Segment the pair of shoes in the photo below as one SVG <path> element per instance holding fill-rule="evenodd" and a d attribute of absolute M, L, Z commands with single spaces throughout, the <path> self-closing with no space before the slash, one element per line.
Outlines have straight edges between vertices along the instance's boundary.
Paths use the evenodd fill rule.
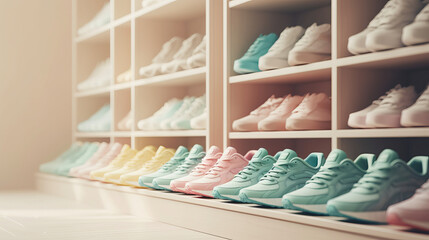
<path fill-rule="evenodd" d="M 83 35 L 95 30 L 111 22 L 110 13 L 110 1 L 107 1 L 103 6 L 101 10 L 87 23 L 78 29 L 78 35 Z"/>
<path fill-rule="evenodd" d="M 174 98 L 165 103 L 162 108 L 161 108 L 150 117 L 139 121 L 138 124 L 138 128 L 141 130 L 176 130 L 199 129 L 203 129 L 206 127 L 207 117 L 206 103 L 206 99 L 205 95 L 197 98 L 193 97 L 185 97 L 182 101 Z"/>
<path fill-rule="evenodd" d="M 111 83 L 112 76 L 111 75 L 111 69 L 110 58 L 107 59 L 97 64 L 97 65 L 91 73 L 87 79 L 81 82 L 77 85 L 77 90 L 79 91 L 83 91 L 109 86 Z"/>
<path fill-rule="evenodd" d="M 206 37 L 201 35 L 202 34 L 195 33 L 185 40 L 178 37 L 174 37 L 167 42 L 163 44 L 161 51 L 154 57 L 151 64 L 140 68 L 139 75 L 145 78 L 156 76 L 156 75 L 172 73 L 193 68 L 202 67 L 206 65 Z"/>
<path fill-rule="evenodd" d="M 331 101 L 325 93 L 314 94 L 308 94 L 304 97 L 300 96 L 295 96 L 289 95 L 283 98 L 275 98 L 273 94 L 266 102 L 253 111 L 248 116 L 235 120 L 233 123 L 233 131 L 271 131 L 298 130 L 327 129 L 331 129 Z"/>
<path fill-rule="evenodd" d="M 301 26 L 289 27 L 285 28 L 278 39 L 276 34 L 272 33 L 267 35 L 260 35 L 250 47 L 243 57 L 234 61 L 234 71 L 240 74 L 250 73 L 293 66 L 326 60 L 330 59 L 331 51 L 331 33 L 329 24 L 318 25 L 315 23 L 305 30 Z"/>
<path fill-rule="evenodd" d="M 78 124 L 78 128 L 77 126 L 78 131 L 83 132 L 97 132 L 110 131 L 111 123 L 111 117 L 110 104 L 106 104 L 88 119 Z"/>
<path fill-rule="evenodd" d="M 88 143 L 86 143 L 76 142 L 71 145 L 69 149 L 53 160 L 49 162 L 44 163 L 39 166 L 39 171 L 41 172 L 53 174 L 54 173 L 56 168 L 61 165 L 62 162 L 67 161 L 67 159 L 74 159 L 79 156 L 80 152 L 87 147 Z"/>
<path fill-rule="evenodd" d="M 117 80 L 116 78 L 116 83 L 120 83 L 129 82 L 132 80 L 132 74 L 131 69 L 128 69 L 128 70 L 118 75 Z"/>
<path fill-rule="evenodd" d="M 424 6 L 424 3 L 420 0 L 390 0 L 369 24 L 366 29 L 361 32 L 350 37 L 348 41 L 348 51 L 354 54 L 359 54 L 403 47 L 405 45 L 411 45 L 425 43 L 429 42 L 429 5 Z"/>
<path fill-rule="evenodd" d="M 131 114 L 131 110 L 130 110 L 125 117 L 120 120 L 117 125 L 117 128 L 120 130 L 124 131 L 131 130 L 133 124 L 133 120 Z"/>
<path fill-rule="evenodd" d="M 416 101 L 417 95 L 413 86 L 406 87 L 402 87 L 399 84 L 375 101 L 369 106 L 362 110 L 349 114 L 348 126 L 355 128 L 372 128 L 376 127 L 381 128 L 391 128 L 405 126 L 403 127 L 429 126 L 429 85 Z"/>

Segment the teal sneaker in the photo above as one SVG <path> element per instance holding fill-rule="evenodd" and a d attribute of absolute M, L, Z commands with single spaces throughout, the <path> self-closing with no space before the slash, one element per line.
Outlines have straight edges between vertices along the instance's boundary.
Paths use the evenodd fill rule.
<path fill-rule="evenodd" d="M 266 54 L 271 47 L 276 41 L 278 37 L 275 33 L 271 33 L 267 35 L 260 35 L 256 40 L 249 48 L 243 57 L 234 61 L 234 66 L 233 68 L 235 72 L 241 74 L 257 72 L 261 71 L 259 68 L 259 58 Z"/>
<path fill-rule="evenodd" d="M 81 132 L 89 132 L 94 131 L 94 125 L 100 120 L 98 119 L 103 119 L 106 114 L 108 115 L 110 111 L 110 104 L 107 104 L 102 107 L 94 114 L 88 119 L 78 124 L 77 129 Z M 105 130 L 107 131 L 111 130 L 109 129 Z"/>
<path fill-rule="evenodd" d="M 342 150 L 336 149 L 330 153 L 324 165 L 302 188 L 287 194 L 283 198 L 283 205 L 285 208 L 307 212 L 317 214 L 322 214 L 327 215 L 326 204 L 331 199 L 346 193 L 350 191 L 355 183 L 361 178 L 372 165 L 375 160 L 375 154 L 362 154 L 357 157 L 355 161 L 350 160 Z"/>
<path fill-rule="evenodd" d="M 79 166 L 83 164 L 92 157 L 99 147 L 99 143 L 91 143 L 83 154 L 77 158 L 71 159 L 68 161 L 61 164 L 56 170 L 55 174 L 62 176 L 68 176 L 70 169 L 74 167 Z"/>
<path fill-rule="evenodd" d="M 155 178 L 167 175 L 175 171 L 178 166 L 183 162 L 184 162 L 186 158 L 189 154 L 189 152 L 187 148 L 183 146 L 179 146 L 175 153 L 175 155 L 158 170 L 157 171 L 147 175 L 140 176 L 138 182 L 140 186 L 151 188 L 155 188 L 154 187 L 152 183 Z"/>
<path fill-rule="evenodd" d="M 62 158 L 61 160 L 54 162 L 53 162 L 50 164 L 45 165 L 44 168 L 43 168 L 46 173 L 52 174 L 56 174 L 57 170 L 62 166 L 74 161 L 80 157 L 87 151 L 88 147 L 90 147 L 91 144 L 89 143 L 85 143 L 82 145 L 72 153 L 65 158 Z"/>
<path fill-rule="evenodd" d="M 44 163 L 39 166 L 39 170 L 40 172 L 49 173 L 50 166 L 58 164 L 71 156 L 77 152 L 82 146 L 82 144 L 78 142 L 71 144 L 71 147 L 59 156 L 53 160 L 49 162 Z"/>
<path fill-rule="evenodd" d="M 195 144 L 192 148 L 189 154 L 186 158 L 176 170 L 170 174 L 155 178 L 152 183 L 153 188 L 161 190 L 167 190 L 171 191 L 170 183 L 174 180 L 187 176 L 202 160 L 206 154 L 203 147 L 199 144 Z"/>
<path fill-rule="evenodd" d="M 428 170 L 428 166 L 429 162 L 427 157 L 414 157 L 407 163 L 399 159 L 397 153 L 389 149 L 385 149 L 380 155 L 373 166 L 369 170 L 354 186 L 350 192 L 328 201 L 327 206 L 327 210 L 330 215 L 345 217 L 354 220 L 370 223 L 386 223 L 386 211 L 389 206 L 407 199 L 411 197 L 414 193 L 429 177 Z"/>
<path fill-rule="evenodd" d="M 325 160 L 323 153 L 312 153 L 304 160 L 298 157 L 294 151 L 286 148 L 281 154 L 271 170 L 261 178 L 261 180 L 255 185 L 240 190 L 239 196 L 241 201 L 249 203 L 254 203 L 271 207 L 283 208 L 282 199 L 284 194 L 291 192 L 304 186 L 306 181 L 310 179 L 320 168 L 324 164 Z"/>
<path fill-rule="evenodd" d="M 213 190 L 213 197 L 221 199 L 236 201 L 241 202 L 239 195 L 240 190 L 247 187 L 257 184 L 262 177 L 272 168 L 274 164 L 280 156 L 281 152 L 279 152 L 273 157 L 268 155 L 268 151 L 264 148 L 260 148 L 252 158 L 247 166 L 236 175 L 234 177 L 231 181 L 221 185 L 217 186 Z"/>

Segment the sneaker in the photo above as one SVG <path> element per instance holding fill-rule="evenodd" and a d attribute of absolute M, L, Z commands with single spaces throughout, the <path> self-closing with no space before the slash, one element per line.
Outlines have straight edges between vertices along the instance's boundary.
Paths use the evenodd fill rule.
<path fill-rule="evenodd" d="M 402 110 L 403 110 L 409 107 L 416 101 L 417 95 L 415 91 L 413 85 L 408 87 L 403 87 L 392 91 L 381 101 L 379 106 L 375 109 L 368 113 L 366 119 L 366 124 L 371 127 L 390 128 L 401 127 L 400 122 Z"/>
<path fill-rule="evenodd" d="M 129 82 L 132 80 L 132 74 L 131 69 L 128 69 L 128 70 L 118 75 L 117 80 L 116 78 L 116 83 L 120 83 Z"/>
<path fill-rule="evenodd" d="M 281 152 L 277 153 L 274 157 L 268 155 L 268 151 L 264 148 L 260 148 L 252 158 L 247 166 L 236 175 L 234 177 L 232 180 L 224 184 L 217 186 L 213 189 L 213 196 L 216 198 L 235 201 L 240 201 L 239 194 L 240 190 L 247 187 L 257 184 L 262 177 L 271 169 L 278 158 Z"/>
<path fill-rule="evenodd" d="M 183 41 L 183 39 L 178 37 L 174 37 L 171 39 L 163 44 L 161 51 L 152 59 L 152 64 L 140 68 L 139 71 L 140 76 L 144 77 L 146 78 L 155 76 L 161 74 L 161 65 L 169 62 L 172 61 L 174 56 L 179 50 L 182 45 Z"/>
<path fill-rule="evenodd" d="M 259 69 L 263 71 L 268 70 L 277 69 L 287 67 L 289 66 L 288 61 L 288 55 L 289 53 L 295 45 L 298 40 L 304 35 L 305 29 L 300 26 L 296 26 L 294 27 L 288 27 L 284 29 L 277 40 L 268 51 L 268 53 L 259 58 Z"/>
<path fill-rule="evenodd" d="M 257 72 L 261 71 L 258 66 L 260 57 L 264 56 L 273 45 L 278 38 L 275 33 L 271 33 L 267 35 L 260 35 L 249 48 L 245 54 L 239 59 L 235 60 L 233 68 L 235 72 L 239 74 L 243 74 Z"/>
<path fill-rule="evenodd" d="M 126 131 L 130 131 L 132 127 L 133 123 L 133 120 L 131 114 L 131 110 L 130 110 L 125 117 L 118 122 L 117 126 L 118 130 Z"/>
<path fill-rule="evenodd" d="M 307 94 L 297 108 L 295 108 L 290 116 L 286 121 L 286 130 L 324 130 L 331 129 L 331 101 L 326 94 L 323 93 L 315 94 Z"/>
<path fill-rule="evenodd" d="M 163 120 L 159 122 L 159 129 L 166 130 L 171 130 L 172 128 L 171 123 L 177 119 L 178 119 L 183 115 L 184 115 L 187 110 L 191 107 L 196 98 L 194 97 L 185 97 L 183 100 L 183 101 L 179 108 L 169 117 L 167 117 Z"/>
<path fill-rule="evenodd" d="M 179 99 L 174 98 L 172 99 L 171 99 L 167 102 L 157 111 L 151 116 L 148 118 L 139 121 L 138 124 L 138 128 L 141 130 L 151 131 L 155 130 L 159 130 L 161 129 L 160 124 L 163 120 L 171 118 L 176 111 L 182 106 L 183 102 L 183 100 L 179 100 Z"/>
<path fill-rule="evenodd" d="M 93 71 L 92 71 L 88 77 L 88 78 L 81 82 L 77 85 L 77 90 L 80 91 L 90 90 L 93 89 L 108 86 L 111 84 L 112 76 L 111 72 L 112 72 L 110 60 L 110 58 L 107 59 L 97 64 Z"/>
<path fill-rule="evenodd" d="M 145 174 L 139 177 L 138 181 L 139 185 L 145 187 L 154 188 L 153 181 L 155 179 L 169 174 L 175 171 L 177 167 L 179 167 L 181 163 L 183 163 L 188 156 L 189 154 L 187 147 L 180 146 L 179 147 L 169 161 L 164 164 L 155 172 L 149 174 Z"/>
<path fill-rule="evenodd" d="M 429 42 L 429 4 L 426 4 L 426 5 L 420 12 L 412 23 L 404 27 L 402 34 L 402 42 L 406 45 L 414 45 L 418 44 L 427 43 Z"/>
<path fill-rule="evenodd" d="M 170 185 L 171 181 L 187 176 L 202 160 L 206 154 L 203 147 L 201 145 L 195 144 L 192 148 L 185 160 L 170 174 L 155 178 L 152 182 L 153 188 L 161 190 L 171 190 Z"/>
<path fill-rule="evenodd" d="M 375 154 L 362 154 L 357 157 L 355 161 L 350 160 L 342 150 L 334 149 L 329 155 L 324 165 L 311 179 L 307 181 L 305 186 L 300 189 L 284 195 L 282 201 L 284 208 L 302 211 L 315 214 L 327 214 L 326 205 L 328 200 L 344 194 L 350 191 L 355 183 L 361 178 L 372 165 L 375 160 Z"/>
<path fill-rule="evenodd" d="M 397 48 L 404 46 L 402 42 L 402 32 L 404 27 L 409 24 L 412 23 L 418 13 L 423 7 L 422 0 L 391 0 L 388 4 L 392 2 L 390 6 L 392 8 L 386 10 L 386 15 L 381 19 L 377 28 L 372 31 L 367 35 L 366 39 L 365 44 L 368 50 L 373 51 L 379 51 Z M 386 3 L 386 7 L 388 6 Z"/>
<path fill-rule="evenodd" d="M 69 149 L 53 160 L 49 162 L 44 163 L 39 166 L 39 171 L 41 172 L 48 173 L 52 172 L 50 170 L 54 168 L 62 162 L 78 153 L 84 144 L 83 144 L 80 142 L 74 142 Z"/>
<path fill-rule="evenodd" d="M 372 104 L 364 109 L 350 114 L 348 120 L 348 126 L 352 127 L 353 128 L 370 128 L 370 127 L 366 122 L 366 120 L 368 113 L 374 110 L 379 107 L 381 102 L 390 94 L 394 91 L 401 89 L 401 85 L 397 84 L 394 88 L 389 90 L 386 94 L 380 97 L 376 100 L 372 102 Z"/>
<path fill-rule="evenodd" d="M 122 175 L 120 178 L 120 183 L 124 185 L 127 185 L 135 187 L 141 187 L 139 184 L 139 177 L 143 175 L 147 175 L 157 171 L 158 170 L 175 155 L 175 151 L 174 149 L 166 148 L 162 146 L 160 146 L 157 150 L 154 157 L 150 160 L 143 164 L 142 168 L 136 171 L 126 174 Z"/>
<path fill-rule="evenodd" d="M 272 111 L 273 111 L 283 102 L 284 98 L 277 98 L 273 95 L 268 99 L 267 99 L 265 103 L 264 103 L 256 109 L 252 111 L 249 115 L 234 121 L 232 127 L 234 131 L 257 131 L 258 129 L 258 123 L 262 120 L 268 117 Z"/>
<path fill-rule="evenodd" d="M 170 189 L 173 191 L 187 193 L 185 189 L 185 185 L 189 182 L 202 178 L 209 170 L 210 168 L 214 166 L 214 165 L 222 155 L 222 154 L 221 150 L 217 147 L 216 146 L 212 146 L 209 150 L 209 151 L 199 164 L 194 168 L 192 170 L 189 174 L 185 176 L 171 181 L 170 185 Z"/>
<path fill-rule="evenodd" d="M 87 23 L 78 29 L 78 35 L 83 35 L 95 30 L 107 24 L 111 21 L 110 14 L 110 1 L 107 1 L 98 13 Z"/>
<path fill-rule="evenodd" d="M 209 197 L 213 197 L 212 192 L 213 188 L 219 185 L 223 184 L 232 180 L 236 174 L 242 170 L 249 162 L 253 156 L 257 152 L 254 150 L 249 151 L 244 157 L 241 154 L 237 153 L 236 149 L 232 147 L 228 147 L 225 151 L 220 159 L 216 163 L 205 175 L 205 176 L 196 180 L 189 182 L 185 185 L 185 191 L 189 193 Z"/>
<path fill-rule="evenodd" d="M 71 168 L 69 172 L 69 176 L 74 177 L 76 177 L 80 176 L 78 174 L 80 170 L 87 168 L 96 164 L 103 156 L 107 154 L 110 148 L 110 146 L 108 143 L 102 142 L 104 143 L 99 144 L 98 150 L 94 154 L 86 163 L 80 166 L 75 167 Z"/>
<path fill-rule="evenodd" d="M 184 113 L 180 115 L 176 118 L 170 123 L 171 129 L 180 130 L 187 130 L 192 129 L 191 126 L 191 119 L 200 115 L 201 115 L 206 107 L 206 96 L 204 95 L 198 98 L 197 98 L 193 101 L 191 105 Z"/>
<path fill-rule="evenodd" d="M 129 161 L 121 168 L 115 171 L 109 172 L 104 175 L 104 181 L 107 182 L 118 184 L 120 184 L 120 178 L 122 175 L 136 171 L 142 168 L 143 165 L 147 162 L 152 159 L 156 152 L 155 153 L 156 149 L 154 146 L 146 146 L 140 151 Z"/>
<path fill-rule="evenodd" d="M 407 199 L 411 197 L 414 193 L 429 177 L 428 168 L 429 161 L 427 157 L 418 156 L 411 159 L 408 164 L 398 158 L 397 153 L 389 149 L 385 149 L 380 155 L 371 169 L 356 183 L 351 191 L 345 194 L 328 201 L 327 206 L 327 210 L 330 215 L 344 217 L 354 220 L 371 223 L 386 223 L 386 211 L 389 206 Z"/>
<path fill-rule="evenodd" d="M 88 142 L 83 144 L 77 149 L 69 155 L 51 162 L 43 164 L 42 168 L 43 172 L 51 174 L 57 174 L 58 169 L 62 167 L 72 163 L 84 155 L 92 145 L 93 144 Z"/>
<path fill-rule="evenodd" d="M 190 56 L 187 60 L 187 69 L 202 67 L 206 66 L 206 37 L 205 35 L 201 42 L 193 51 L 192 56 Z"/>
<path fill-rule="evenodd" d="M 91 179 L 96 180 L 102 181 L 104 180 L 104 176 L 106 173 L 115 171 L 121 168 L 136 155 L 137 151 L 138 150 L 132 149 L 131 149 L 129 145 L 125 144 L 126 145 L 123 145 L 122 149 L 119 155 L 105 167 L 91 172 L 90 175 Z"/>
<path fill-rule="evenodd" d="M 87 132 L 106 131 L 110 131 L 110 113 L 111 115 L 110 108 L 110 104 L 106 104 L 88 119 L 79 123 L 77 127 L 78 131 L 83 132 Z"/>
<path fill-rule="evenodd" d="M 269 113 L 268 117 L 267 117 L 262 120 L 258 122 L 258 130 L 263 131 L 282 131 L 286 130 L 286 119 L 289 118 L 295 108 L 302 102 L 303 98 L 302 96 L 293 96 L 289 94 L 289 95 L 285 97 L 281 103 L 276 109 Z"/>
<path fill-rule="evenodd" d="M 200 33 L 196 33 L 192 35 L 188 38 L 189 39 L 184 40 L 181 47 L 173 57 L 173 60 L 167 63 L 162 64 L 161 69 L 161 73 L 165 74 L 170 73 L 172 73 L 183 70 L 188 69 L 187 60 L 188 58 L 192 56 L 194 50 L 202 41 L 203 37 Z"/>
<path fill-rule="evenodd" d="M 76 174 L 76 177 L 91 180 L 90 173 L 99 169 L 101 169 L 105 167 L 120 154 L 122 148 L 122 144 L 118 143 L 114 143 L 110 147 L 108 152 L 93 165 L 84 168 L 79 170 Z"/>
<path fill-rule="evenodd" d="M 195 117 L 190 120 L 190 125 L 191 129 L 207 129 L 208 112 L 207 105 L 204 109 L 203 113 Z"/>
<path fill-rule="evenodd" d="M 407 226 L 412 228 L 419 229 L 425 231 L 429 231 L 429 204 L 428 206 L 429 198 L 429 181 L 427 181 L 421 188 L 417 190 L 415 194 L 410 198 L 402 202 L 395 204 L 391 206 L 387 209 L 387 223 L 394 225 Z"/>
<path fill-rule="evenodd" d="M 289 149 L 282 150 L 282 152 L 277 161 L 269 172 L 263 176 L 257 184 L 240 190 L 239 197 L 242 202 L 251 203 L 272 207 L 283 208 L 282 199 L 283 195 L 298 189 L 304 186 L 306 181 L 310 179 L 320 168 L 324 164 L 325 160 L 323 153 L 312 153 L 304 160 L 298 157 L 294 151 Z"/>
<path fill-rule="evenodd" d="M 292 50 L 290 50 L 288 57 L 288 62 L 290 66 L 300 65 L 305 64 L 327 60 L 331 59 L 331 28 L 330 24 L 323 24 L 319 26 L 315 23 L 306 30 L 304 35 L 295 45 Z"/>
<path fill-rule="evenodd" d="M 62 163 L 56 170 L 54 174 L 61 176 L 69 176 L 69 172 L 71 168 L 77 167 L 82 165 L 86 163 L 97 151 L 99 147 L 99 143 L 91 143 L 84 153 L 80 156 L 79 157 L 74 159 L 69 159 L 71 160 Z"/>
<path fill-rule="evenodd" d="M 402 126 L 409 127 L 416 127 L 429 126 L 429 84 L 426 89 L 420 96 L 413 105 L 407 108 L 402 111 L 400 123 Z"/>

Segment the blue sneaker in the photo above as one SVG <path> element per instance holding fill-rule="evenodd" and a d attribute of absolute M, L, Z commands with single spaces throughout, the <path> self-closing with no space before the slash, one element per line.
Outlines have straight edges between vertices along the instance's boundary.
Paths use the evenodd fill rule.
<path fill-rule="evenodd" d="M 276 41 L 278 37 L 275 33 L 271 33 L 267 35 L 260 35 L 256 40 L 249 48 L 243 57 L 234 61 L 234 71 L 240 74 L 250 73 L 262 71 L 259 68 L 259 58 L 266 54 L 271 47 Z"/>
<path fill-rule="evenodd" d="M 324 165 L 302 188 L 287 194 L 283 196 L 283 205 L 285 208 L 317 214 L 322 214 L 327 215 L 326 204 L 331 199 L 346 193 L 350 191 L 355 183 L 361 178 L 372 165 L 375 160 L 375 155 L 371 154 L 362 154 L 353 161 L 347 158 L 346 154 L 341 150 L 335 148 L 329 155 Z"/>

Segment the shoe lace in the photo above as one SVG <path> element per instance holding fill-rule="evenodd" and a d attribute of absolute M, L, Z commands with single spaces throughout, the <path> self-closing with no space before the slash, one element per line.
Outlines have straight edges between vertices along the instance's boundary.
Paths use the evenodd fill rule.
<path fill-rule="evenodd" d="M 208 168 L 212 166 L 210 163 L 217 160 L 216 158 L 206 158 L 206 159 L 197 165 L 192 171 L 192 173 L 201 174 L 203 174 Z"/>
<path fill-rule="evenodd" d="M 174 59 L 181 59 L 185 58 L 188 54 L 188 53 L 193 46 L 193 44 L 192 44 L 194 40 L 193 38 L 191 38 L 184 40 L 182 46 L 179 50 L 174 56 Z"/>
<path fill-rule="evenodd" d="M 401 88 L 401 86 L 400 85 L 396 85 L 395 88 L 393 88 L 388 91 L 382 96 L 381 96 L 376 100 L 373 101 L 373 104 L 377 105 L 381 105 L 380 104 L 388 95 L 397 90 Z"/>
<path fill-rule="evenodd" d="M 292 113 L 296 114 L 299 113 L 304 113 L 308 112 L 312 110 L 316 107 L 315 101 L 312 99 L 314 99 L 316 95 L 312 94 L 311 95 L 307 95 L 299 105 L 294 109 Z"/>
<path fill-rule="evenodd" d="M 338 176 L 338 173 L 336 173 L 340 170 L 341 166 L 336 164 L 328 167 L 322 167 L 318 173 L 313 176 L 309 181 L 308 179 L 308 183 L 314 183 L 320 185 L 326 185 L 336 177 Z"/>
<path fill-rule="evenodd" d="M 262 113 L 266 110 L 270 111 L 270 112 L 274 110 L 278 105 L 274 104 L 274 99 L 275 98 L 271 97 L 264 103 L 256 109 L 251 112 L 250 114 L 253 115 L 258 115 Z"/>
<path fill-rule="evenodd" d="M 388 166 L 390 167 L 385 166 L 387 167 L 382 167 L 371 171 L 366 174 L 355 184 L 354 183 L 354 188 L 363 188 L 371 191 L 378 190 L 380 189 L 380 185 L 384 182 L 389 179 L 389 173 L 391 172 L 392 168 L 392 167 Z"/>
<path fill-rule="evenodd" d="M 185 160 L 176 170 L 178 172 L 187 172 L 196 165 L 197 162 L 198 164 L 199 159 L 195 158 L 189 158 Z"/>
<path fill-rule="evenodd" d="M 259 49 L 261 45 L 264 38 L 265 37 L 261 34 L 254 42 L 249 48 L 247 52 L 246 51 L 245 56 L 251 56 L 258 52 Z"/>
<path fill-rule="evenodd" d="M 186 100 L 184 100 L 183 103 L 179 109 L 175 112 L 173 118 L 171 119 L 174 119 L 180 116 L 182 116 L 185 111 L 190 108 L 190 107 L 194 101 L 193 101 L 190 99 Z"/>
<path fill-rule="evenodd" d="M 274 165 L 268 172 L 268 173 L 264 175 L 261 179 L 261 181 L 265 181 L 274 182 L 278 183 L 279 178 L 282 176 L 283 176 L 293 169 L 296 164 L 293 162 L 288 162 L 290 163 L 286 163 L 278 164 Z"/>
<path fill-rule="evenodd" d="M 191 105 L 182 116 L 185 118 L 191 118 L 195 116 L 200 114 L 201 113 L 201 109 L 205 108 L 206 104 L 205 105 L 205 100 L 201 99 L 196 99 Z"/>
<path fill-rule="evenodd" d="M 314 40 L 314 35 L 316 32 L 317 27 L 316 25 L 312 25 L 306 30 L 304 35 L 302 37 L 295 45 L 295 47 L 298 47 L 307 45 L 313 38 Z"/>
<path fill-rule="evenodd" d="M 394 15 L 394 11 L 398 6 L 398 0 L 391 0 L 387 2 L 387 3 L 383 8 L 375 17 L 370 23 L 369 26 L 371 28 L 375 28 L 386 24 L 390 22 L 391 19 Z"/>
<path fill-rule="evenodd" d="M 207 173 L 207 175 L 216 176 L 218 176 L 228 167 L 224 165 L 229 165 L 229 162 L 232 160 L 230 159 L 222 159 L 222 160 L 217 162 Z"/>
<path fill-rule="evenodd" d="M 427 88 L 420 96 L 417 100 L 416 103 L 420 105 L 420 104 L 424 104 L 429 105 L 429 85 Z"/>
<path fill-rule="evenodd" d="M 169 42 L 164 43 L 161 50 L 154 58 L 152 62 L 156 63 L 157 62 L 163 62 L 163 61 L 167 55 L 171 50 L 172 46 L 172 44 L 169 40 Z"/>
<path fill-rule="evenodd" d="M 271 113 L 273 115 L 280 115 L 284 113 L 287 105 L 289 101 L 288 100 L 290 96 L 290 95 L 286 97 L 285 98 L 278 107 L 274 109 Z"/>
<path fill-rule="evenodd" d="M 395 107 L 400 105 L 401 103 L 400 98 L 401 100 L 401 96 L 405 94 L 402 90 L 401 92 L 400 89 L 395 89 L 389 93 L 380 103 L 379 105 L 385 107 Z"/>
<path fill-rule="evenodd" d="M 235 176 L 237 178 L 246 179 L 251 176 L 256 172 L 259 171 L 260 167 L 262 166 L 264 162 L 261 160 L 251 160 L 248 165 Z"/>

